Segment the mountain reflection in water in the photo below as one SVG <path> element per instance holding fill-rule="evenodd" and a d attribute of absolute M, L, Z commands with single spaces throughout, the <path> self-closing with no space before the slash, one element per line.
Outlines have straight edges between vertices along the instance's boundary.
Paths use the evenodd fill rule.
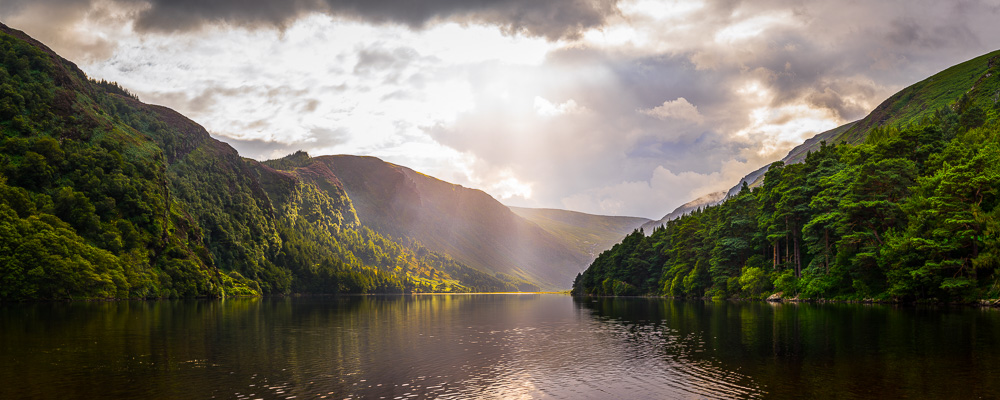
<path fill-rule="evenodd" d="M 547 294 L 456 295 L 318 297 L 137 302 L 0 304 L 0 398 L 498 398 L 602 398 L 895 397 L 980 397 L 1000 393 L 997 382 L 1000 311 L 972 309 L 923 309 L 851 305 L 783 305 L 643 299 L 580 298 Z"/>

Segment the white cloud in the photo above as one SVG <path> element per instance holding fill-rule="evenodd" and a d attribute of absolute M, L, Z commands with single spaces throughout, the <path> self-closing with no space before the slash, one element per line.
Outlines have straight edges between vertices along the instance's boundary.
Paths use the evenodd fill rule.
<path fill-rule="evenodd" d="M 760 36 L 767 30 L 779 26 L 798 22 L 791 11 L 781 11 L 751 17 L 727 26 L 716 33 L 714 40 L 719 43 L 728 44 L 734 44 L 738 42 L 753 39 Z"/>
<path fill-rule="evenodd" d="M 867 2 L 845 7 L 837 1 L 787 1 L 739 2 L 704 0 L 622 0 L 617 12 L 584 24 L 579 38 L 544 29 L 545 20 L 530 20 L 534 36 L 518 35 L 516 27 L 485 23 L 489 16 L 433 20 L 421 28 L 306 12 L 287 14 L 279 30 L 206 19 L 196 32 L 154 33 L 133 31 L 135 16 L 149 5 L 115 0 L 15 0 L 0 6 L 0 20 L 34 35 L 74 61 L 94 77 L 117 81 L 147 100 L 179 110 L 253 158 L 270 158 L 303 148 L 313 154 L 344 153 L 374 155 L 459 184 L 480 188 L 510 203 L 657 218 L 697 196 L 733 185 L 742 175 L 780 157 L 806 137 L 859 117 L 897 90 L 949 66 L 991 50 L 1000 34 L 1000 9 L 986 2 Z"/>
<path fill-rule="evenodd" d="M 570 99 L 563 103 L 555 104 L 539 96 L 535 96 L 533 102 L 534 108 L 538 115 L 548 117 L 552 117 L 565 114 L 576 114 L 582 112 L 583 108 L 578 105 L 575 100 Z"/>
<path fill-rule="evenodd" d="M 637 110 L 641 113 L 661 120 L 672 119 L 683 120 L 700 124 L 704 122 L 705 118 L 698 110 L 696 106 L 692 105 L 687 99 L 681 97 L 671 101 L 665 101 L 659 106 L 649 109 L 643 109 Z"/>
<path fill-rule="evenodd" d="M 689 201 L 708 194 L 729 189 L 748 173 L 757 168 L 745 162 L 731 160 L 720 164 L 719 171 L 710 173 L 700 173 L 689 171 L 675 173 L 660 165 L 653 169 L 649 180 L 629 181 L 590 190 L 563 198 L 561 203 L 565 207 L 600 214 L 645 216 L 651 218 L 660 218 L 668 212 Z"/>

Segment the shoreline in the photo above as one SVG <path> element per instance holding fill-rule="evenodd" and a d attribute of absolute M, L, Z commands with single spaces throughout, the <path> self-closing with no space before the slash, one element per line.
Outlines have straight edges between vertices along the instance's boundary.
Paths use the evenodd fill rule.
<path fill-rule="evenodd" d="M 78 298 L 56 299 L 33 299 L 11 300 L 0 300 L 0 304 L 51 303 L 96 302 L 154 301 L 214 300 L 266 298 L 301 297 L 348 297 L 371 296 L 413 296 L 436 295 L 515 295 L 538 294 L 560 294 L 570 296 L 569 290 L 565 291 L 545 291 L 523 292 L 425 292 L 415 293 L 303 293 L 256 295 L 239 295 L 220 297 L 201 296 L 189 297 L 181 297 L 121 298 Z"/>
<path fill-rule="evenodd" d="M 773 299 L 769 298 L 763 299 L 752 299 L 734 298 L 716 299 L 709 297 L 692 298 L 650 295 L 622 296 L 576 295 L 570 296 L 582 298 L 636 298 L 682 300 L 697 300 L 714 302 L 718 301 L 733 302 L 763 302 L 773 304 L 782 304 L 786 303 L 791 304 L 807 303 L 816 304 L 869 304 L 915 306 L 967 306 L 983 308 L 1000 308 L 1000 299 L 982 299 L 971 302 L 941 302 L 888 300 L 870 299 L 852 300 L 830 299 L 806 299 L 790 298 L 786 299 L 782 298 Z"/>

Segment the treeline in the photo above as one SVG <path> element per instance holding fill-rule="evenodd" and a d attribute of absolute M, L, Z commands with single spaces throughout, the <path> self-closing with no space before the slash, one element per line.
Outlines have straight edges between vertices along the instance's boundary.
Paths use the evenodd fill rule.
<path fill-rule="evenodd" d="M 300 176 L 294 169 L 279 171 L 240 157 L 232 148 L 210 138 L 204 129 L 169 109 L 141 104 L 135 95 L 113 82 L 90 80 L 71 64 L 5 32 L 0 34 L 0 300 L 92 298 L 143 298 L 314 293 L 370 293 L 508 291 L 532 287 L 519 279 L 480 272 L 410 241 L 397 241 L 380 235 L 360 225 L 347 194 L 335 183 Z"/>
<path fill-rule="evenodd" d="M 870 133 L 865 143 L 854 145 L 822 146 L 799 164 L 773 163 L 758 188 L 746 188 L 720 205 L 704 209 L 667 223 L 647 236 L 637 231 L 603 254 L 574 283 L 573 293 L 595 295 L 660 295 L 680 297 L 762 298 L 779 291 L 787 297 L 837 299 L 870 299 L 912 301 L 966 301 L 1000 296 L 1000 137 L 996 101 L 978 102 L 967 97 L 912 126 L 901 128 L 880 128 Z"/>

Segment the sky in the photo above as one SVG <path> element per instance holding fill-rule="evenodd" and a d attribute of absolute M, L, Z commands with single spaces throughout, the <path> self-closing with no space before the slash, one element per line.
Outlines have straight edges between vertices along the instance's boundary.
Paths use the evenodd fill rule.
<path fill-rule="evenodd" d="M 806 138 L 863 117 L 888 96 L 947 67 L 1000 48 L 1000 1 L 816 1 L 476 0 L 5 0 L 0 3 L 0 21 L 35 37 L 97 79 L 117 81 L 148 103 L 166 105 L 189 117 L 248 157 L 266 161 L 303 149 L 314 156 L 333 154 L 372 155 L 463 186 L 481 189 L 507 205 L 567 209 L 597 214 L 640 216 L 657 219 L 689 200 L 733 186 L 746 174 L 781 157 Z"/>

